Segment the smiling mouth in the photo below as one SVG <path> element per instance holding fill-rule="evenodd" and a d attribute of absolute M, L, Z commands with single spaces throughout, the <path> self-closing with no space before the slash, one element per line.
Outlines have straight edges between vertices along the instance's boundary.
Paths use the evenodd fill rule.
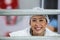
<path fill-rule="evenodd" d="M 39 31 L 43 28 L 41 27 L 35 27 L 36 32 L 37 31 Z"/>

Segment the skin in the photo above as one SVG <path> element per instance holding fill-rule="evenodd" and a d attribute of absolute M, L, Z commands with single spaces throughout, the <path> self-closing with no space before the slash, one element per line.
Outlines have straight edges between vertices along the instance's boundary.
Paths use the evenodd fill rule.
<path fill-rule="evenodd" d="M 48 25 L 48 27 L 47 28 L 51 30 L 53 32 L 57 32 L 57 28 L 55 28 L 52 26 Z"/>
<path fill-rule="evenodd" d="M 30 21 L 30 25 L 33 32 L 31 33 L 35 36 L 43 36 L 45 32 L 45 29 L 47 25 L 47 22 L 45 16 L 39 15 L 35 16 L 32 16 Z"/>

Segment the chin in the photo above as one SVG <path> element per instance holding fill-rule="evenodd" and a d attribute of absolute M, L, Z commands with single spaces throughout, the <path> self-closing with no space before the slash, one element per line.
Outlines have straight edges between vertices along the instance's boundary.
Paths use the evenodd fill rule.
<path fill-rule="evenodd" d="M 35 33 L 37 33 L 38 34 L 43 32 L 40 31 L 35 31 Z"/>

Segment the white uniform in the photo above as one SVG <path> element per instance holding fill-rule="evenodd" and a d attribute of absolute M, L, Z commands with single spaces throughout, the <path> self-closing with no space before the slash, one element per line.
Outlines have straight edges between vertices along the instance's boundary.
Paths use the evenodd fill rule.
<path fill-rule="evenodd" d="M 19 31 L 10 33 L 10 36 L 32 36 L 30 33 L 30 28 L 26 28 L 26 29 Z M 44 36 L 57 36 L 57 33 L 51 31 L 47 28 L 46 27 L 46 31 Z"/>

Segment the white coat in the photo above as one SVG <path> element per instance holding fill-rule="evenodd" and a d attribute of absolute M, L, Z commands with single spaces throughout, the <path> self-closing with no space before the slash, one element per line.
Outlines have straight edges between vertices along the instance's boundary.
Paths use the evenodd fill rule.
<path fill-rule="evenodd" d="M 30 28 L 26 28 L 26 29 L 19 31 L 13 32 L 8 35 L 12 36 L 32 36 L 30 33 Z M 47 27 L 46 29 L 44 37 L 45 36 L 57 36 L 57 33 L 50 31 Z"/>

